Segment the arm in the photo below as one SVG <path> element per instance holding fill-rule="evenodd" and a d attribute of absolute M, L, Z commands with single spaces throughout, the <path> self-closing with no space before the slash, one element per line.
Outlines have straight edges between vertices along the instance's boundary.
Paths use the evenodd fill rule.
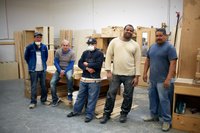
<path fill-rule="evenodd" d="M 176 60 L 171 60 L 170 62 L 169 71 L 167 77 L 164 82 L 164 87 L 167 88 L 170 86 L 170 82 L 173 77 L 174 77 L 176 70 L 176 64 L 177 60 L 175 59 Z"/>
<path fill-rule="evenodd" d="M 138 84 L 139 79 L 140 75 L 140 71 L 141 59 L 141 51 L 139 45 L 139 43 L 135 54 L 135 60 L 136 72 L 135 77 L 133 81 L 133 86 L 139 85 Z"/>
<path fill-rule="evenodd" d="M 58 72 L 60 73 L 62 69 L 60 68 L 59 61 L 59 55 L 57 51 L 56 51 L 54 59 L 54 64 Z"/>
<path fill-rule="evenodd" d="M 108 79 L 112 79 L 111 65 L 111 62 L 114 54 L 113 50 L 112 43 L 110 43 L 107 49 L 106 54 L 105 65 L 105 69 L 107 72 L 107 77 Z"/>
<path fill-rule="evenodd" d="M 81 57 L 78 62 L 78 67 L 82 69 L 83 71 L 86 70 L 86 66 L 84 64 L 85 58 L 85 54 L 87 53 L 83 52 L 83 55 L 82 53 Z"/>
<path fill-rule="evenodd" d="M 74 60 L 71 60 L 66 68 L 64 73 L 65 73 L 70 70 L 72 70 L 75 62 Z"/>
<path fill-rule="evenodd" d="M 145 61 L 143 75 L 143 81 L 146 82 L 147 82 L 147 77 L 148 77 L 147 73 L 150 65 L 150 59 L 147 57 Z"/>
<path fill-rule="evenodd" d="M 45 45 L 46 55 L 45 53 L 46 61 L 48 60 L 48 50 L 46 46 Z"/>
<path fill-rule="evenodd" d="M 24 57 L 28 65 L 29 57 L 29 47 L 27 46 L 25 50 Z"/>
<path fill-rule="evenodd" d="M 98 53 L 98 55 L 96 59 L 95 58 L 95 62 L 89 62 L 87 65 L 88 68 L 91 68 L 95 70 L 101 69 L 104 58 L 103 53 Z M 98 52 L 99 52 L 99 51 L 98 50 Z"/>

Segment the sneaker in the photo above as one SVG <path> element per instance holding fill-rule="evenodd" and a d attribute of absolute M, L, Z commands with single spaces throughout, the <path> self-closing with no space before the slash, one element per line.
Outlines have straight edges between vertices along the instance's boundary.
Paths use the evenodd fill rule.
<path fill-rule="evenodd" d="M 57 101 L 52 103 L 52 107 L 54 107 L 58 106 L 58 105 L 61 101 L 61 99 L 59 97 Z"/>
<path fill-rule="evenodd" d="M 164 132 L 169 131 L 171 124 L 167 122 L 163 122 L 162 127 L 162 131 L 166 131 Z"/>
<path fill-rule="evenodd" d="M 127 115 L 122 114 L 119 119 L 119 120 L 121 123 L 125 123 L 127 119 Z"/>
<path fill-rule="evenodd" d="M 46 102 L 40 102 L 44 105 L 50 106 L 48 105 L 52 104 L 48 101 L 44 101 Z"/>
<path fill-rule="evenodd" d="M 29 105 L 29 109 L 34 109 L 36 106 L 37 105 L 32 103 Z"/>
<path fill-rule="evenodd" d="M 86 117 L 84 121 L 87 123 L 91 121 L 93 119 Z"/>
<path fill-rule="evenodd" d="M 109 116 L 105 115 L 104 115 L 102 119 L 100 121 L 101 124 L 105 124 L 110 118 Z"/>
<path fill-rule="evenodd" d="M 143 118 L 144 123 L 145 122 L 148 122 L 159 121 L 159 118 L 157 117 L 147 117 Z"/>

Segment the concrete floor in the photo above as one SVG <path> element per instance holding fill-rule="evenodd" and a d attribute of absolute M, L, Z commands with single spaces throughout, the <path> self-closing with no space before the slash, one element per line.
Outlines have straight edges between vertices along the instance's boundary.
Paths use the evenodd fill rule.
<path fill-rule="evenodd" d="M 138 105 L 138 107 L 130 112 L 128 116 L 128 119 L 126 123 L 119 123 L 118 117 L 110 120 L 109 119 L 108 123 L 103 125 L 99 123 L 99 119 L 94 119 L 89 123 L 84 123 L 84 115 L 78 117 L 68 118 L 65 115 L 72 111 L 72 108 L 68 107 L 62 102 L 58 107 L 53 107 L 49 106 L 49 107 L 42 105 L 38 102 L 37 108 L 32 110 L 28 109 L 28 105 L 30 100 L 24 97 L 24 87 L 23 80 L 10 80 L 8 81 L 0 81 L 0 133 L 67 133 L 65 132 L 72 133 L 161 133 L 161 123 L 155 122 L 151 122 L 147 123 L 143 122 L 142 117 L 148 114 L 148 99 L 147 90 L 139 88 L 135 88 L 134 97 L 134 104 Z M 171 129 L 168 133 L 183 133 L 182 131 L 174 130 L 176 129 Z"/>

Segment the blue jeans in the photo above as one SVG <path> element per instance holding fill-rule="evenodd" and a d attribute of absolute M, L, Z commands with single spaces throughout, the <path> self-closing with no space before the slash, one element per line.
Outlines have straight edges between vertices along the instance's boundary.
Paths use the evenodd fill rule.
<path fill-rule="evenodd" d="M 94 115 L 96 104 L 99 96 L 100 88 L 100 82 L 96 83 L 87 83 L 80 81 L 80 85 L 78 95 L 73 109 L 75 113 L 81 113 L 81 112 L 83 108 L 85 103 L 86 103 L 86 99 L 87 99 L 86 116 L 88 118 L 92 119 Z"/>
<path fill-rule="evenodd" d="M 159 115 L 160 114 L 163 119 L 164 123 L 165 122 L 171 123 L 171 111 L 173 95 L 173 84 L 172 82 L 169 88 L 164 88 L 163 83 L 151 82 L 150 81 L 149 90 L 149 96 L 150 112 L 152 117 L 158 117 Z"/>
<path fill-rule="evenodd" d="M 58 99 L 56 86 L 58 82 L 61 78 L 59 76 L 60 74 L 56 71 L 53 76 L 50 82 L 51 91 L 52 99 L 53 103 L 57 102 Z M 67 89 L 68 93 L 72 94 L 73 92 L 73 80 L 72 76 L 73 74 L 73 70 L 68 70 L 70 71 L 67 71 L 66 75 L 65 73 L 66 79 Z"/>
<path fill-rule="evenodd" d="M 117 92 L 120 87 L 121 83 L 123 83 L 124 87 L 123 98 L 123 102 L 121 106 L 121 110 L 120 114 L 122 115 L 122 114 L 126 115 L 130 112 L 132 105 L 133 96 L 134 86 L 133 87 L 132 83 L 134 76 L 129 76 L 117 75 L 113 75 L 111 80 L 109 89 L 107 93 L 106 103 L 104 109 L 104 115 L 108 116 L 112 113 L 114 106 L 116 96 Z"/>
<path fill-rule="evenodd" d="M 45 82 L 46 78 L 46 72 L 44 71 L 36 71 L 34 72 L 29 72 L 30 76 L 31 84 L 31 103 L 36 104 L 37 102 L 37 85 L 38 79 L 40 79 L 41 93 L 41 102 L 45 102 L 47 99 L 47 91 Z"/>

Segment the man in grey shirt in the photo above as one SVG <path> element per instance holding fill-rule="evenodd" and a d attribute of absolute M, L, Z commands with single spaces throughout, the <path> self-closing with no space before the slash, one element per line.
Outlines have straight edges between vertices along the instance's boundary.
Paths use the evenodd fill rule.
<path fill-rule="evenodd" d="M 62 46 L 62 48 L 61 48 L 56 51 L 54 60 L 54 64 L 57 70 L 54 74 L 51 80 L 50 84 L 51 88 L 52 100 L 52 105 L 53 107 L 57 106 L 60 101 L 60 100 L 57 95 L 56 85 L 61 78 L 65 76 L 66 78 L 67 83 L 67 87 L 68 93 L 67 98 L 70 104 L 72 102 L 73 84 L 73 77 L 72 79 L 73 73 L 73 68 L 75 60 L 75 53 L 70 49 L 70 45 L 69 41 L 65 40 L 63 40 L 61 44 Z"/>

